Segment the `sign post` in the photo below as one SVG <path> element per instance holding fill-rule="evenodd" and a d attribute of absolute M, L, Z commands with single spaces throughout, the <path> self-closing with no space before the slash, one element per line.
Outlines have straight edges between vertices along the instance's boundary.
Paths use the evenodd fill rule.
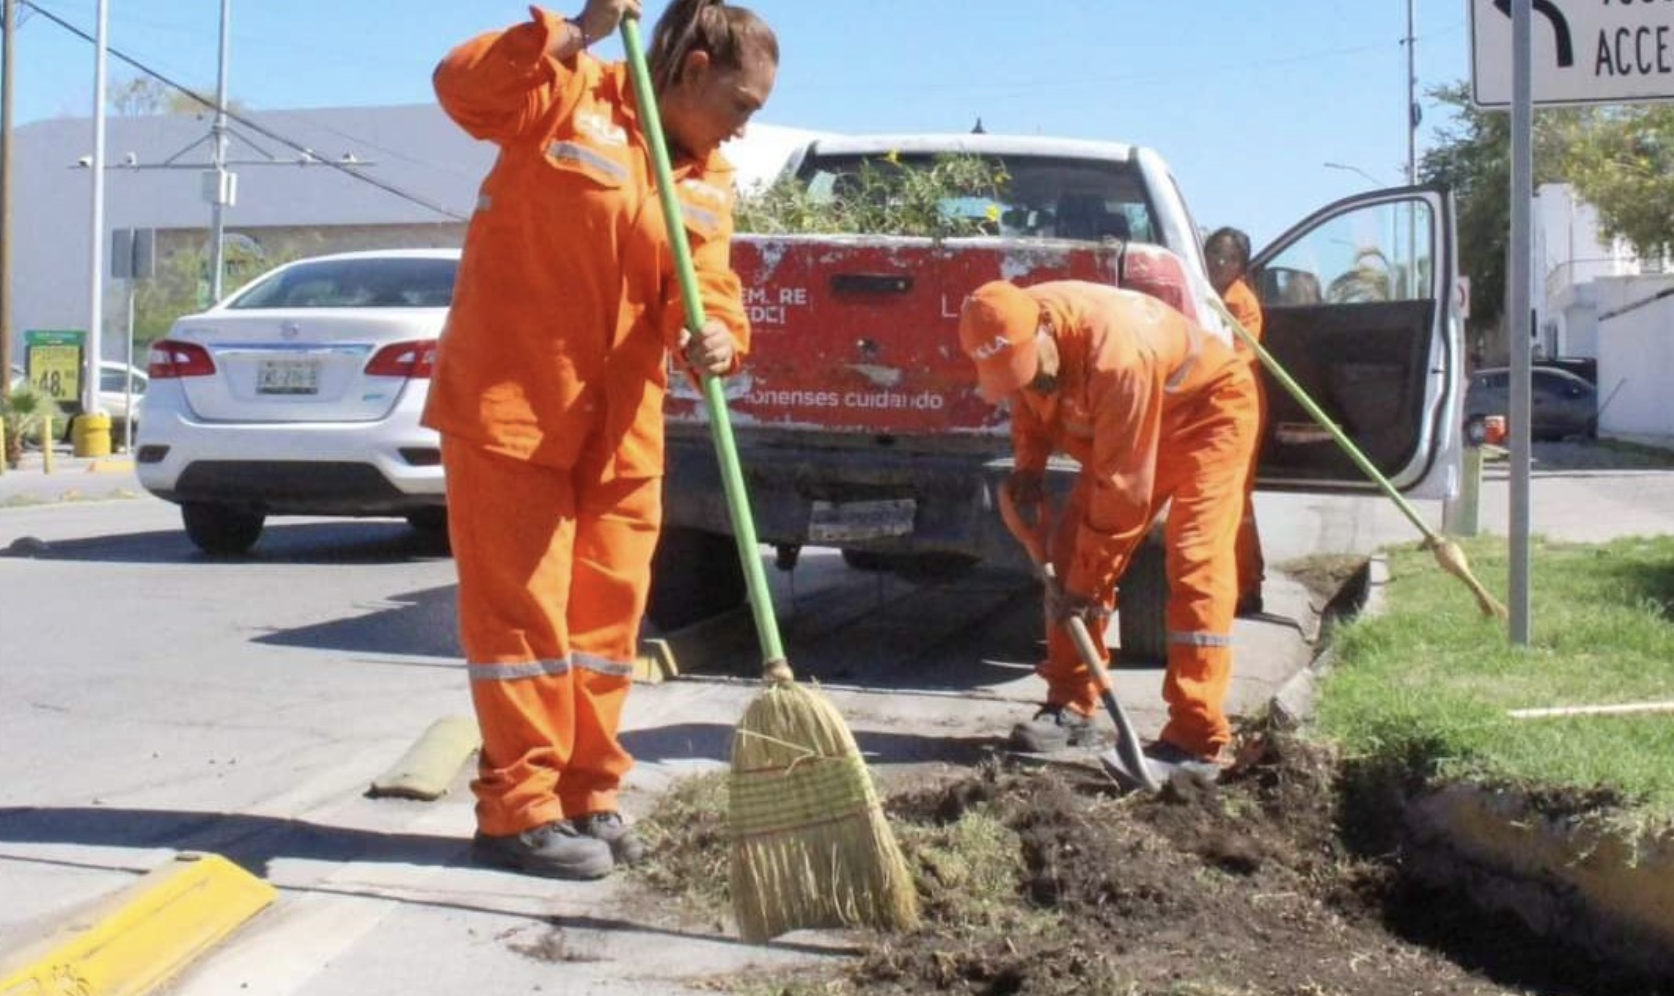
<path fill-rule="evenodd" d="M 1534 106 L 1674 100 L 1674 0 L 1470 0 L 1473 103 L 1484 108 L 1511 109 L 1510 232 L 1507 317 L 1510 343 L 1510 580 L 1508 601 L 1511 643 L 1526 646 L 1530 639 L 1530 493 L 1533 311 L 1531 304 L 1532 127 Z"/>
<path fill-rule="evenodd" d="M 132 454 L 134 412 L 133 377 L 135 306 L 136 282 L 142 279 L 149 279 L 155 277 L 155 228 L 134 229 L 123 228 L 112 231 L 111 277 L 126 281 L 126 339 L 124 385 L 123 452 Z"/>

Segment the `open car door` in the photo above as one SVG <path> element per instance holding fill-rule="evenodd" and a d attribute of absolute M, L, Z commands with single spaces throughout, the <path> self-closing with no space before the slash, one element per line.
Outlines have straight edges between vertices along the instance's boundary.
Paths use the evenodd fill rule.
<path fill-rule="evenodd" d="M 1404 186 L 1343 199 L 1314 213 L 1253 258 L 1250 279 L 1264 310 L 1264 346 L 1397 488 L 1418 497 L 1443 497 L 1455 490 L 1461 431 L 1461 336 L 1452 198 L 1444 189 Z M 1258 474 L 1260 485 L 1273 490 L 1370 490 L 1375 487 L 1279 383 L 1263 371 L 1268 410 Z"/>

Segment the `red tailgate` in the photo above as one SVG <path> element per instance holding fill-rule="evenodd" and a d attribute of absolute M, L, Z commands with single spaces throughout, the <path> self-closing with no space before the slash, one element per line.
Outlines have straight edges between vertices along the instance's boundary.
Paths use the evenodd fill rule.
<path fill-rule="evenodd" d="M 997 431 L 1005 422 L 1000 412 L 975 395 L 969 363 L 958 349 L 957 318 L 962 298 L 981 283 L 1004 276 L 1024 284 L 1065 277 L 1114 283 L 1119 249 L 1082 243 L 973 239 L 944 241 L 901 237 L 743 236 L 733 242 L 733 264 L 742 279 L 753 330 L 753 347 L 743 375 L 729 382 L 728 393 L 736 424 L 830 432 L 899 435 Z M 695 401 L 688 385 L 676 384 L 667 408 L 672 419 L 693 419 Z"/>

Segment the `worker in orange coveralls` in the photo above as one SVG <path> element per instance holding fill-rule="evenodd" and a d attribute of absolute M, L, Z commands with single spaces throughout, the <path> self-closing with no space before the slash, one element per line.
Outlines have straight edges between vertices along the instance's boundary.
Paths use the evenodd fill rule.
<path fill-rule="evenodd" d="M 776 77 L 779 50 L 772 30 L 751 11 L 712 0 L 674 0 L 655 27 L 648 57 L 708 321 L 700 330 L 684 329 L 679 287 L 627 65 L 602 63 L 587 50 L 640 10 L 640 0 L 588 0 L 580 15 L 566 18 L 532 7 L 530 21 L 468 40 L 444 57 L 433 78 L 442 107 L 468 134 L 500 145 L 468 228 L 453 306 L 440 345 L 424 421 L 442 434 L 451 544 L 458 570 L 460 631 L 482 736 L 473 852 L 483 861 L 553 878 L 595 878 L 643 856 L 643 845 L 617 812 L 618 786 L 633 761 L 618 740 L 661 517 L 663 406 L 671 351 L 695 374 L 724 375 L 737 371 L 750 335 L 738 279 L 729 264 L 733 171 L 717 150 L 766 102 Z"/>
<path fill-rule="evenodd" d="M 1263 315 L 1260 301 L 1246 279 L 1251 253 L 1249 236 L 1237 228 L 1221 227 L 1209 235 L 1204 245 L 1208 274 L 1212 285 L 1234 317 L 1255 340 L 1261 341 L 1263 333 Z M 1241 338 L 1234 336 L 1234 348 L 1249 364 L 1257 386 L 1260 403 L 1260 422 L 1245 487 L 1245 504 L 1237 544 L 1239 615 L 1258 614 L 1263 610 L 1262 587 L 1265 567 L 1253 503 L 1256 464 L 1259 459 L 1261 433 L 1267 417 L 1267 405 L 1260 373 L 1260 360 Z"/>
<path fill-rule="evenodd" d="M 1170 307 L 1146 295 L 1091 283 L 1060 280 L 1022 288 L 1001 280 L 982 285 L 964 302 L 959 325 L 962 348 L 976 365 L 979 394 L 991 401 L 1010 400 L 1016 467 L 1005 485 L 1021 508 L 1043 502 L 1047 457 L 1062 450 L 1083 468 L 1052 536 L 1052 556 L 1063 590 L 1052 609 L 1058 621 L 1080 613 L 1098 634 L 1115 602 L 1117 582 L 1164 501 L 1171 503 L 1165 530 L 1170 596 L 1167 617 L 1169 651 L 1164 693 L 1170 716 L 1159 740 L 1144 749 L 1159 776 L 1182 768 L 1214 777 L 1232 733 L 1222 707 L 1231 678 L 1231 633 L 1236 595 L 1233 551 L 1258 416 L 1255 389 L 1248 366 L 1231 348 Z M 1061 625 L 1048 633 L 1048 659 L 1037 669 L 1049 686 L 1046 706 L 1012 732 L 1016 747 L 1044 751 L 1096 743 L 1091 717 L 1099 705 L 1097 685 Z M 1109 751 L 1103 758 L 1118 779 L 1135 782 Z"/>

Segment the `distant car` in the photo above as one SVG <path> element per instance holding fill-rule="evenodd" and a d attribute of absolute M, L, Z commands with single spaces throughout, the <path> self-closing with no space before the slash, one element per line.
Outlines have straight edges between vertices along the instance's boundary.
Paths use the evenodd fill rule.
<path fill-rule="evenodd" d="M 1585 438 L 1596 438 L 1597 416 L 1597 391 L 1592 383 L 1566 370 L 1536 366 L 1531 371 L 1532 428 L 1531 439 L 1551 440 L 1577 436 Z M 1509 372 L 1507 368 L 1482 368 L 1472 374 L 1466 400 L 1466 426 L 1490 415 L 1506 416 L 1509 430 L 1516 431 L 1510 424 Z"/>
<path fill-rule="evenodd" d="M 438 435 L 420 424 L 436 348 L 451 300 L 459 261 L 458 250 L 406 250 L 350 253 L 305 259 L 278 267 L 202 313 L 181 317 L 149 353 L 150 387 L 136 453 L 138 480 L 149 492 L 180 505 L 187 536 L 203 551 L 222 555 L 246 552 L 257 540 L 269 515 L 402 516 L 420 530 L 445 528 L 445 494 Z"/>

